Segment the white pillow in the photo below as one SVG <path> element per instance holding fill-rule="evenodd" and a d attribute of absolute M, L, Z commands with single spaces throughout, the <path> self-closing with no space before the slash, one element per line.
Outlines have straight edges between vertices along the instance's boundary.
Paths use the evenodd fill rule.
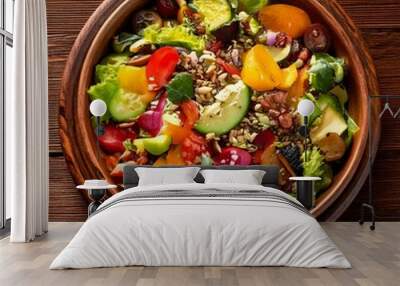
<path fill-rule="evenodd" d="M 262 180 L 266 172 L 261 170 L 220 170 L 210 169 L 208 170 L 203 170 L 199 173 L 204 177 L 206 183 L 228 183 L 241 184 L 258 185 L 262 185 Z"/>
<path fill-rule="evenodd" d="M 139 179 L 138 185 L 141 186 L 155 185 L 176 184 L 195 183 L 194 179 L 198 173 L 200 169 L 199 167 L 193 167 L 171 168 L 147 168 L 139 167 L 134 169 L 137 172 Z"/>

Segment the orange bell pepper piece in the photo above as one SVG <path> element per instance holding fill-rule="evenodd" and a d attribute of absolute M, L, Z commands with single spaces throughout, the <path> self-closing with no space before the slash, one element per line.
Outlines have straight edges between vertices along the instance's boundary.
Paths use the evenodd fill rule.
<path fill-rule="evenodd" d="M 166 157 L 166 161 L 168 165 L 176 165 L 178 166 L 185 165 L 185 163 L 183 159 L 182 158 L 180 145 L 175 145 L 177 146 L 173 146 L 169 151 Z"/>
<path fill-rule="evenodd" d="M 298 38 L 302 36 L 305 32 L 307 28 L 311 25 L 311 20 L 307 13 L 303 10 L 297 7 L 290 5 L 282 4 L 266 5 L 260 10 L 259 15 L 259 19 L 265 29 L 269 29 L 278 32 L 284 32 L 290 36 L 294 38 Z"/>

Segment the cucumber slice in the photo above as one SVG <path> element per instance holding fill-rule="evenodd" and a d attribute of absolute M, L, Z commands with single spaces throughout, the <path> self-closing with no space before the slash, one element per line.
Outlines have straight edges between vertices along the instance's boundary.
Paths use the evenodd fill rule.
<path fill-rule="evenodd" d="M 278 48 L 273 46 L 269 46 L 267 47 L 272 56 L 275 61 L 276 62 L 278 63 L 285 59 L 289 56 L 291 48 L 291 44 L 287 45 L 283 48 Z"/>
<path fill-rule="evenodd" d="M 144 144 L 144 148 L 150 153 L 157 156 L 167 152 L 172 142 L 172 138 L 168 135 L 161 135 L 156 137 L 152 138 L 145 139 Z"/>
<path fill-rule="evenodd" d="M 204 22 L 206 26 L 207 32 L 211 32 L 219 28 L 232 20 L 233 16 L 232 9 L 229 2 L 226 0 L 193 0 L 193 5 L 198 12 L 204 17 Z"/>
<path fill-rule="evenodd" d="M 238 83 L 227 86 L 216 95 L 218 101 L 215 103 L 206 107 L 205 108 L 195 126 L 195 129 L 201 133 L 205 134 L 210 133 L 214 133 L 217 135 L 221 135 L 228 132 L 240 123 L 247 112 L 250 102 L 251 93 L 249 88 L 240 80 Z"/>
<path fill-rule="evenodd" d="M 109 109 L 112 117 L 115 121 L 120 122 L 130 121 L 135 119 L 145 111 L 147 105 L 143 101 L 140 94 L 125 91 L 121 89 L 118 93 L 114 95 L 109 105 Z"/>

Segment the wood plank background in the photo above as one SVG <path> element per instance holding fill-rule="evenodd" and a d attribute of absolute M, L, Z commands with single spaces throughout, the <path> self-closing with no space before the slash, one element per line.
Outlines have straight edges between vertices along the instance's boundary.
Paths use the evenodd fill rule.
<path fill-rule="evenodd" d="M 98 0 L 47 0 L 47 5 L 49 60 L 49 100 L 50 170 L 50 198 L 49 213 L 51 221 L 81 221 L 86 219 L 86 203 L 81 196 L 74 188 L 75 186 L 64 159 L 58 132 L 58 110 L 60 83 L 66 59 L 76 37 L 86 21 L 102 1 Z M 400 95 L 400 0 L 338 0 L 360 29 L 369 47 L 376 66 L 382 95 Z M 373 172 L 374 182 L 373 186 L 378 219 L 383 220 L 400 220 L 400 119 L 393 119 L 385 117 L 382 123 L 382 138 Z M 358 220 L 360 203 L 366 200 L 367 189 L 364 187 L 352 205 L 342 217 L 341 220 Z M 400 108 L 399 100 L 394 106 Z"/>

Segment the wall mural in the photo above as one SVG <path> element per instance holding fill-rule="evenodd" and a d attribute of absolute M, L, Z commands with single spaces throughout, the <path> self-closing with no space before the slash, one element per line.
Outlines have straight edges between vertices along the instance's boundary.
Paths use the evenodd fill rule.
<path fill-rule="evenodd" d="M 363 155 L 366 132 L 366 96 L 368 92 L 364 78 L 355 75 L 364 73 L 362 65 L 349 40 L 334 19 L 323 17 L 325 12 L 307 2 L 299 5 L 298 0 L 288 4 L 252 6 L 256 1 L 248 1 L 249 5 L 237 8 L 234 1 L 216 1 L 193 0 L 188 4 L 182 1 L 151 1 L 145 5 L 140 1 L 127 1 L 106 18 L 110 20 L 95 34 L 83 64 L 77 90 L 78 104 L 76 120 L 83 120 L 84 137 L 91 137 L 80 147 L 94 160 L 97 139 L 100 149 L 98 160 L 102 173 L 116 183 L 121 182 L 123 165 L 247 165 L 256 164 L 281 166 L 280 183 L 283 190 L 292 192 L 291 176 L 317 176 L 323 179 L 317 183 L 318 196 L 343 191 Z M 99 99 L 106 103 L 107 110 L 98 124 L 89 111 L 89 103 Z M 314 110 L 306 119 L 298 113 L 298 102 L 306 98 L 313 103 Z"/>

